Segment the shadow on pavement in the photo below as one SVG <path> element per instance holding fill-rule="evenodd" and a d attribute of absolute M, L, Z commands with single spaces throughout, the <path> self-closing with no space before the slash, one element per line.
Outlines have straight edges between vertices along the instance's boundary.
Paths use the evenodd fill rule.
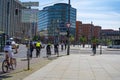
<path fill-rule="evenodd" d="M 59 57 L 53 56 L 50 56 L 45 58 L 48 58 L 48 60 L 54 60 L 58 58 Z"/>
<path fill-rule="evenodd" d="M 10 73 L 6 73 L 0 72 L 0 80 L 1 80 L 12 77 L 12 76 L 7 75 Z"/>
<path fill-rule="evenodd" d="M 21 61 L 27 61 L 29 59 L 21 59 Z"/>

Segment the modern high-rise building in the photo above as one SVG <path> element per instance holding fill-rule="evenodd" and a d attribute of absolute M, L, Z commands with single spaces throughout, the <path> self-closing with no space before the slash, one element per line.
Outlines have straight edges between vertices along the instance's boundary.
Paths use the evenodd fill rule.
<path fill-rule="evenodd" d="M 49 37 L 58 35 L 61 36 L 65 36 L 66 34 L 67 29 L 68 29 L 67 25 L 68 21 L 68 16 L 69 14 L 68 9 L 69 5 L 65 3 L 59 3 L 55 4 L 51 6 L 44 7 L 42 11 L 41 9 L 39 13 L 38 30 L 41 32 L 48 32 L 42 35 Z M 75 35 L 76 21 L 76 9 L 74 8 L 72 8 L 71 4 L 70 7 L 70 25 L 71 23 L 70 30 L 70 34 Z M 63 37 L 62 39 L 64 39 Z M 58 33 L 60 34 L 57 34 Z"/>

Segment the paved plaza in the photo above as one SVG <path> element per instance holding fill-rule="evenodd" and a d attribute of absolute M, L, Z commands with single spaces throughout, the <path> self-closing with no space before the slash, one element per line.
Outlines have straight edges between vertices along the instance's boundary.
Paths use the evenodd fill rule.
<path fill-rule="evenodd" d="M 64 55 L 53 61 L 44 67 L 42 68 L 30 75 L 23 79 L 26 80 L 120 80 L 120 51 L 115 49 L 108 49 L 103 47 L 102 52 L 103 50 L 103 54 L 101 56 L 99 53 L 99 49 L 97 50 L 97 54 L 95 56 L 91 56 L 92 53 L 90 48 L 80 48 L 76 46 L 77 47 L 71 47 L 71 54 L 69 56 L 65 55 Z"/>

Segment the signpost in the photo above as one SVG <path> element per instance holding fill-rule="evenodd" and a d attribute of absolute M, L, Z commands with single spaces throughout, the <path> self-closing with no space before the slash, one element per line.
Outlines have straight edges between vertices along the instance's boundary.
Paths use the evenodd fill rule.
<path fill-rule="evenodd" d="M 67 32 L 61 32 L 58 34 L 63 35 L 67 35 Z"/>
<path fill-rule="evenodd" d="M 39 2 L 22 2 L 23 5 L 27 7 L 35 6 L 38 7 L 39 6 Z"/>
<path fill-rule="evenodd" d="M 70 25 L 70 2 L 72 1 L 68 0 L 68 21 L 67 25 L 68 29 L 68 35 L 67 33 L 68 37 L 68 46 L 67 51 L 67 55 L 69 55 L 70 49 L 70 40 L 69 39 L 70 27 L 71 23 Z"/>
<path fill-rule="evenodd" d="M 69 23 L 67 23 L 67 27 L 70 28 L 71 24 Z"/>
<path fill-rule="evenodd" d="M 38 22 L 38 11 L 40 10 L 36 9 L 31 9 L 32 6 L 37 6 L 38 7 L 39 6 L 39 2 L 23 2 L 22 4 L 25 6 L 29 8 L 30 9 L 23 9 L 22 12 L 22 22 L 26 23 L 30 23 L 29 36 L 30 37 L 29 40 L 28 52 L 27 50 L 28 53 L 27 54 L 28 66 L 28 71 L 30 68 L 30 40 L 31 38 L 32 40 L 32 36 L 31 29 L 32 31 L 31 23 L 35 24 L 33 23 Z"/>

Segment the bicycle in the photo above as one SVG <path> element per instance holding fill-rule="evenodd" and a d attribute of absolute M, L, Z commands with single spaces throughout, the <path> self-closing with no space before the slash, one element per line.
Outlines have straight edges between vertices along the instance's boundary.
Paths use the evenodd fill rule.
<path fill-rule="evenodd" d="M 5 74 L 6 72 L 7 74 L 8 70 L 14 70 L 16 68 L 17 64 L 16 59 L 14 58 L 12 58 L 12 63 L 9 62 L 9 58 L 8 55 L 4 61 L 3 59 L 2 66 L 2 70 Z"/>

